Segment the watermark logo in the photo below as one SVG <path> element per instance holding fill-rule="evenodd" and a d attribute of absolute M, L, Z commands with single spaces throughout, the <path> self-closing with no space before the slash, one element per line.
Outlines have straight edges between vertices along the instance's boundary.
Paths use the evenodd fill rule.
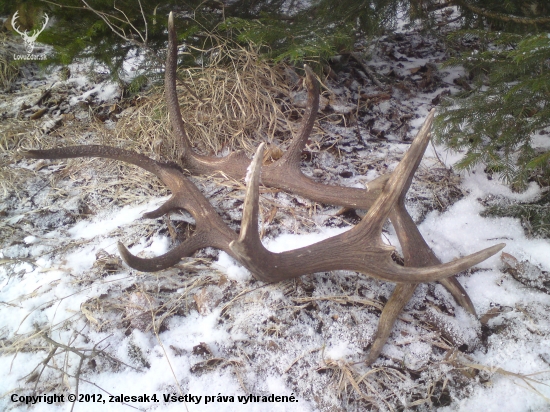
<path fill-rule="evenodd" d="M 19 12 L 17 10 L 13 16 L 11 22 L 13 30 L 22 36 L 25 43 L 26 55 L 14 55 L 14 60 L 45 60 L 46 58 L 45 54 L 33 54 L 34 49 L 37 38 L 45 29 L 49 20 L 48 14 L 44 14 L 44 20 L 41 28 L 34 30 L 29 34 L 26 30 L 22 32 L 16 25 L 16 21 L 19 16 Z"/>

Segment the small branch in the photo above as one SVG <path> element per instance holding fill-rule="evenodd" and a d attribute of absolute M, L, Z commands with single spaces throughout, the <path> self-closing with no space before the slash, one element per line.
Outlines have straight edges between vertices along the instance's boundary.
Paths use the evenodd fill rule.
<path fill-rule="evenodd" d="M 520 24 L 527 24 L 531 25 L 542 24 L 550 23 L 550 17 L 532 18 L 512 15 L 488 11 L 488 10 L 469 4 L 462 0 L 456 0 L 452 3 L 455 5 L 466 8 L 471 11 L 482 16 L 503 21 L 508 22 L 512 22 Z"/>
<path fill-rule="evenodd" d="M 145 37 L 143 40 L 145 45 L 147 45 L 148 39 L 148 25 L 146 17 L 142 7 L 141 0 L 138 0 L 138 2 L 144 23 L 145 27 Z"/>
<path fill-rule="evenodd" d="M 114 9 L 121 13 L 125 18 L 126 19 L 126 23 L 130 25 L 130 26 L 138 35 L 141 39 L 144 45 L 145 43 L 146 45 L 146 40 L 142 35 L 140 31 L 132 24 L 130 20 L 122 9 L 117 8 L 115 5 L 113 5 Z M 145 24 L 146 25 L 147 25 L 146 21 L 144 18 Z M 142 14 L 143 16 L 143 10 L 141 10 Z M 140 9 L 141 7 L 141 2 L 140 4 Z"/>
<path fill-rule="evenodd" d="M 138 1 L 145 26 L 145 36 L 133 25 L 125 13 L 114 5 L 114 9 L 121 13 L 125 18 L 126 20 L 120 18 L 114 15 L 98 11 L 91 7 L 85 0 L 81 0 L 85 7 L 65 6 L 49 0 L 40 0 L 43 2 L 62 8 L 70 8 L 80 10 L 85 10 L 90 11 L 103 20 L 115 35 L 137 47 L 144 49 L 161 67 L 164 63 L 147 44 L 148 42 L 148 25 L 142 5 L 140 0 Z M 113 19 L 120 22 L 129 24 L 134 31 L 135 31 L 142 41 L 140 42 L 128 37 L 122 28 L 112 23 L 109 19 Z M 200 102 L 205 103 L 177 73 L 176 75 L 178 79 L 187 91 L 189 93 Z"/>
<path fill-rule="evenodd" d="M 107 18 L 107 14 L 100 12 L 92 8 L 85 0 L 81 0 L 88 10 L 92 11 L 95 14 L 102 19 L 113 32 L 115 34 L 124 40 L 129 42 L 140 47 L 143 47 L 143 45 L 135 40 L 127 37 L 123 29 L 111 23 L 111 21 Z M 139 32 L 134 26 L 130 24 L 132 28 L 137 31 L 141 38 L 141 36 Z M 117 20 L 123 21 L 121 18 Z M 115 8 L 115 10 L 119 10 Z"/>
<path fill-rule="evenodd" d="M 80 357 L 83 358 L 91 356 L 92 355 L 86 355 L 82 353 L 75 348 L 71 347 L 55 341 L 43 334 L 42 338 L 56 347 L 65 349 L 66 350 L 74 353 Z"/>
<path fill-rule="evenodd" d="M 61 8 L 76 9 L 85 10 L 86 8 L 79 6 L 72 6 L 62 5 L 58 3 L 47 0 L 40 0 L 43 2 Z"/>
<path fill-rule="evenodd" d="M 361 57 L 358 53 L 354 52 L 353 51 L 350 55 L 356 60 L 356 62 L 360 64 L 363 70 L 368 77 L 372 80 L 375 85 L 381 88 L 385 87 L 376 77 L 369 67 L 363 62 Z"/>
<path fill-rule="evenodd" d="M 77 400 L 78 398 L 79 392 L 79 388 L 80 376 L 82 368 L 83 363 L 86 358 L 87 357 L 81 357 L 79 363 L 75 377 L 76 382 L 75 385 L 75 396 Z M 76 400 L 75 402 L 73 402 L 71 407 L 70 412 L 74 412 L 73 411 L 76 404 Z"/>
<path fill-rule="evenodd" d="M 100 386 L 93 382 L 84 378 L 80 378 L 80 380 L 96 387 L 97 388 L 110 396 L 114 396 L 114 395 Z M 65 372 L 58 367 L 49 365 L 49 367 L 54 370 L 59 372 L 66 373 L 67 376 L 71 378 L 76 378 L 76 376 Z M 125 402 L 121 402 L 122 405 L 130 407 L 137 410 L 142 410 L 130 404 Z"/>

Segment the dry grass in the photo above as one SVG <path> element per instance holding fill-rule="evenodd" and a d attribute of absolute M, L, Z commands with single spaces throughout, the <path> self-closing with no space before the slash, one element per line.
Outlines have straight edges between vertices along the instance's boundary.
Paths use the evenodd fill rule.
<path fill-rule="evenodd" d="M 227 150 L 242 149 L 251 154 L 258 141 L 266 141 L 275 145 L 270 149 L 275 150 L 280 143 L 290 138 L 299 125 L 300 112 L 288 104 L 290 92 L 297 76 L 284 77 L 290 69 L 282 65 L 273 67 L 259 57 L 259 53 L 251 46 L 245 48 L 233 42 L 211 35 L 207 43 L 215 45 L 206 50 L 193 50 L 201 53 L 202 66 L 181 70 L 179 76 L 193 92 L 179 84 L 178 89 L 179 103 L 191 142 L 201 152 L 207 154 L 220 154 Z M 41 124 L 30 120 L 12 119 L 0 123 L 0 188 L 5 196 L 24 185 L 28 176 L 22 178 L 13 173 L 9 166 L 17 158 L 17 148 L 47 148 L 79 144 L 105 144 L 134 150 L 159 159 L 178 161 L 179 143 L 174 140 L 169 122 L 163 90 L 156 88 L 132 101 L 129 107 L 127 102 L 121 102 L 119 106 L 127 107 L 120 115 L 113 131 L 107 128 L 100 122 L 94 122 L 91 108 L 91 121 L 84 121 L 65 119 L 55 131 L 44 134 L 37 125 Z M 136 200 L 129 193 L 143 194 L 142 182 L 132 166 L 103 161 L 78 159 L 64 161 L 67 165 L 62 173 L 58 173 L 56 178 L 82 176 L 82 172 L 92 164 L 97 173 L 106 176 L 118 175 L 116 183 L 105 184 L 99 181 L 84 182 L 82 189 L 86 194 L 101 193 L 124 204 Z M 156 183 L 154 190 L 163 188 Z M 35 172 L 42 166 L 35 166 Z"/>
<path fill-rule="evenodd" d="M 213 38 L 219 42 L 216 47 L 202 51 L 209 64 L 205 67 L 183 69 L 179 74 L 194 92 L 195 97 L 182 86 L 178 86 L 178 93 L 181 110 L 191 142 L 201 152 L 210 154 L 214 153 L 218 154 L 225 150 L 243 149 L 251 154 L 257 145 L 254 141 L 261 140 L 273 143 L 282 131 L 288 138 L 290 126 L 287 117 L 281 108 L 290 91 L 283 77 L 284 68 L 280 66 L 272 67 L 265 61 L 261 60 L 254 49 L 247 49 Z M 159 89 L 144 98 L 143 104 L 134 110 L 127 110 L 117 124 L 116 139 L 127 144 L 131 141 L 148 153 L 177 161 L 178 142 L 173 140 L 163 93 Z"/>
<path fill-rule="evenodd" d="M 199 152 L 210 154 L 221 154 L 226 150 L 242 149 L 251 154 L 257 145 L 258 140 L 273 143 L 272 147 L 276 149 L 279 143 L 292 137 L 292 131 L 298 129 L 301 115 L 296 116 L 296 122 L 288 120 L 290 114 L 295 115 L 288 103 L 290 87 L 283 74 L 289 69 L 282 66 L 271 67 L 266 61 L 261 60 L 256 50 L 238 46 L 213 37 L 212 41 L 218 45 L 202 52 L 207 65 L 180 71 L 179 76 L 194 91 L 193 95 L 179 82 L 178 93 L 181 110 L 191 142 Z M 136 151 L 157 159 L 178 161 L 179 144 L 172 136 L 163 89 L 157 86 L 143 95 L 118 103 L 123 109 L 119 115 L 114 128 L 106 128 L 103 122 L 97 120 L 92 105 L 88 110 L 90 118 L 83 120 L 65 118 L 54 131 L 44 133 L 39 126 L 40 122 L 22 119 L 10 119 L 0 123 L 0 188 L 5 196 L 25 185 L 28 176 L 15 175 L 9 165 L 19 159 L 17 148 L 46 148 L 83 144 L 105 144 Z M 166 194 L 165 188 L 157 182 L 151 187 L 143 187 L 142 172 L 136 173 L 136 167 L 108 160 L 100 161 L 93 159 L 68 159 L 63 173 L 57 173 L 55 179 L 75 178 L 84 179 L 81 186 L 83 192 L 93 197 L 97 192 L 122 204 L 134 202 L 137 196 Z M 103 179 L 87 179 L 93 174 L 117 177 L 116 181 Z M 40 170 L 41 165 L 36 165 L 34 171 Z M 93 169 L 94 173 L 84 172 Z"/>
<path fill-rule="evenodd" d="M 26 175 L 26 173 L 21 173 L 21 170 L 16 170 L 10 167 L 14 159 L 14 152 L 18 147 L 27 146 L 38 146 L 39 142 L 38 133 L 35 126 L 26 121 L 18 119 L 8 119 L 0 122 L 0 196 L 7 196 L 8 192 L 16 188 L 22 180 L 22 175 Z"/>
<path fill-rule="evenodd" d="M 542 381 L 534 378 L 536 376 L 550 374 L 550 370 L 545 370 L 530 374 L 525 374 L 517 373 L 492 365 L 486 365 L 473 362 L 473 359 L 469 356 L 454 350 L 453 349 L 448 357 L 448 363 L 464 373 L 465 376 L 475 377 L 478 372 L 484 372 L 489 375 L 490 380 L 498 376 L 510 379 L 517 385 L 522 387 L 538 395 L 550 404 L 550 399 L 541 392 L 537 387 L 537 385 L 548 387 L 550 386 Z"/>
<path fill-rule="evenodd" d="M 0 89 L 6 90 L 10 87 L 19 74 L 19 69 L 17 64 L 13 62 L 13 60 L 11 57 L 13 53 L 13 48 L 8 45 L 8 33 L 0 33 Z"/>

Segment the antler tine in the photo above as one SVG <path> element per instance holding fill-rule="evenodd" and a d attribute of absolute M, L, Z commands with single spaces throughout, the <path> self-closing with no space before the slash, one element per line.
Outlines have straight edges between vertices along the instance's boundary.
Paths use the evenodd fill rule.
<path fill-rule="evenodd" d="M 320 85 L 315 76 L 314 72 L 308 65 L 304 64 L 305 76 L 304 82 L 308 91 L 306 110 L 304 114 L 299 134 L 293 139 L 289 147 L 284 153 L 282 157 L 275 163 L 278 168 L 285 168 L 289 167 L 296 169 L 300 169 L 300 162 L 301 154 L 313 129 L 315 120 L 319 109 L 319 101 Z"/>
<path fill-rule="evenodd" d="M 379 356 L 389 337 L 395 323 L 395 322 L 405 306 L 411 299 L 418 284 L 406 283 L 397 283 L 390 297 L 384 306 L 378 322 L 377 330 L 365 362 L 368 365 L 374 362 Z"/>
<path fill-rule="evenodd" d="M 364 362 L 369 365 L 377 359 L 387 341 L 395 323 L 399 315 L 412 297 L 417 287 L 417 283 L 398 283 L 384 306 L 379 319 L 377 330 L 367 357 Z M 476 314 L 474 307 L 466 292 L 454 276 L 438 280 L 453 296 L 459 305 L 475 316 Z M 432 265 L 440 264 L 439 259 L 437 262 Z"/>
<path fill-rule="evenodd" d="M 158 208 L 150 212 L 145 213 L 141 216 L 144 218 L 151 219 L 155 219 L 163 216 L 174 210 L 178 209 L 179 205 L 178 204 L 178 199 L 173 196 L 172 195 L 169 199 Z"/>
<path fill-rule="evenodd" d="M 369 224 L 359 225 L 363 233 L 370 230 L 380 233 L 384 224 L 398 200 L 404 196 L 409 186 L 415 171 L 418 166 L 426 148 L 430 138 L 430 129 L 436 109 L 432 109 L 429 114 L 413 142 L 403 158 L 392 173 L 381 194 L 362 221 Z"/>
<path fill-rule="evenodd" d="M 413 173 L 411 173 L 406 180 L 405 185 L 399 198 L 389 217 L 396 231 L 402 250 L 404 257 L 405 266 L 423 267 L 440 264 L 441 262 L 433 252 L 420 233 L 416 225 L 407 211 L 405 205 L 405 201 L 406 193 L 412 181 Z M 476 312 L 472 302 L 466 292 L 460 284 L 455 278 L 441 279 L 442 285 L 450 292 L 458 304 L 475 316 Z M 419 156 L 415 162 L 414 171 L 418 168 L 421 159 Z"/>
<path fill-rule="evenodd" d="M 258 242 L 260 240 L 258 230 L 259 198 L 259 184 L 263 155 L 264 155 L 265 143 L 261 143 L 257 149 L 255 154 L 249 167 L 247 176 L 248 180 L 247 185 L 245 199 L 243 206 L 243 217 L 241 223 L 241 228 L 238 241 L 242 241 L 246 238 L 256 237 Z"/>
<path fill-rule="evenodd" d="M 209 245 L 205 242 L 204 237 L 193 234 L 193 235 L 163 255 L 151 258 L 141 258 L 134 255 L 120 242 L 118 242 L 118 249 L 121 256 L 128 266 L 143 272 L 154 272 L 171 267 L 179 263 L 182 258 L 190 256 L 196 251 Z"/>
<path fill-rule="evenodd" d="M 433 120 L 435 110 L 432 109 L 414 141 L 404 157 L 395 169 L 381 194 L 360 223 L 347 233 L 357 232 L 353 235 L 358 241 L 363 237 L 368 239 L 372 236 L 380 243 L 380 236 L 383 224 L 400 198 L 402 200 L 409 185 L 415 170 L 419 164 L 430 138 L 429 129 Z M 456 270 L 455 274 L 472 266 L 486 259 L 501 250 L 506 244 L 501 243 L 453 262 L 425 267 L 406 268 L 411 274 L 410 282 L 419 282 L 412 278 L 416 276 L 420 278 L 422 273 L 426 276 L 432 276 L 441 268 L 441 279 L 450 276 L 452 271 Z M 405 242 L 409 254 L 413 253 L 411 242 Z M 405 277 L 395 279 L 396 282 L 407 282 L 406 274 Z M 400 210 L 400 214 L 406 214 L 404 207 Z M 429 256 L 433 253 L 425 251 L 425 255 Z M 401 269 L 393 271 L 396 276 Z M 430 281 L 426 278 L 420 281 Z M 448 276 L 443 276 L 444 272 Z M 421 237 L 420 233 L 416 234 Z"/>
<path fill-rule="evenodd" d="M 172 12 L 170 12 L 168 22 L 168 40 L 167 55 L 165 71 L 165 93 L 170 122 L 177 141 L 182 151 L 181 160 L 183 167 L 188 170 L 193 174 L 205 174 L 209 175 L 220 171 L 230 177 L 237 179 L 244 177 L 249 158 L 241 151 L 234 152 L 225 157 L 220 158 L 200 155 L 193 151 L 182 117 L 176 90 L 177 43 L 177 39 Z"/>
<path fill-rule="evenodd" d="M 170 120 L 173 130 L 183 151 L 182 156 L 187 158 L 188 152 L 192 151 L 191 145 L 182 118 L 176 91 L 176 78 L 177 56 L 177 39 L 172 12 L 170 11 L 168 21 L 168 42 L 166 63 L 165 72 L 165 96 L 169 113 Z"/>
<path fill-rule="evenodd" d="M 301 155 L 313 128 L 319 107 L 319 98 L 320 84 L 311 68 L 304 64 L 305 76 L 305 83 L 308 92 L 306 110 L 303 116 L 300 132 L 292 140 L 288 148 L 279 160 L 263 168 L 262 175 L 262 181 L 266 186 L 278 188 L 313 200 L 321 203 L 339 205 L 354 208 L 367 209 L 371 207 L 387 180 L 386 176 L 380 177 L 369 183 L 369 190 L 341 186 L 336 186 L 319 183 L 302 173 L 301 168 Z"/>
<path fill-rule="evenodd" d="M 228 227 L 200 191 L 183 175 L 179 166 L 175 164 L 158 162 L 148 157 L 132 151 L 113 147 L 95 145 L 75 146 L 46 150 L 30 150 L 21 152 L 24 157 L 42 159 L 55 159 L 85 157 L 97 157 L 114 159 L 133 164 L 154 174 L 172 191 L 172 197 L 156 210 L 143 214 L 144 218 L 157 218 L 173 210 L 182 209 L 188 210 L 195 219 L 197 228 L 194 234 L 179 245 L 163 255 L 152 258 L 139 258 L 130 253 L 122 243 L 117 244 L 119 251 L 124 261 L 132 268 L 146 272 L 158 271 L 175 265 L 184 257 L 189 256 L 197 250 L 209 246 L 223 250 L 231 254 L 228 244 L 236 238 L 236 234 Z"/>

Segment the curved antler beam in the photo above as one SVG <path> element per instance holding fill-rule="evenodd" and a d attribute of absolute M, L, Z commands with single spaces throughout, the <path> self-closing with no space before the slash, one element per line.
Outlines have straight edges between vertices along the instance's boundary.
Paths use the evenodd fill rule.
<path fill-rule="evenodd" d="M 44 150 L 30 150 L 21 152 L 23 156 L 30 158 L 45 159 L 54 159 L 88 157 L 108 158 L 121 161 L 135 165 L 156 175 L 172 192 L 172 196 L 156 210 L 143 214 L 147 218 L 158 218 L 169 212 L 182 209 L 188 211 L 196 221 L 197 229 L 195 233 L 179 245 L 163 255 L 153 258 L 139 258 L 130 253 L 124 245 L 119 242 L 118 249 L 124 261 L 132 268 L 146 272 L 152 272 L 162 270 L 175 265 L 184 257 L 189 256 L 197 250 L 210 246 L 232 253 L 228 246 L 230 242 L 236 238 L 235 232 L 230 229 L 196 186 L 185 177 L 177 164 L 158 162 L 148 157 L 132 151 L 113 147 L 96 145 L 86 145 Z"/>

